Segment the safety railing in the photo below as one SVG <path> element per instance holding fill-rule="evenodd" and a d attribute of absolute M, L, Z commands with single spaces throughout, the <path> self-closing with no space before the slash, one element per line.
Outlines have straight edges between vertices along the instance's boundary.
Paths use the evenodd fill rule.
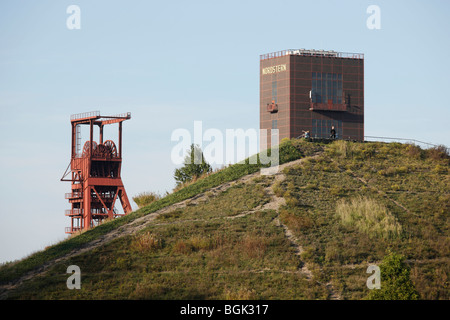
<path fill-rule="evenodd" d="M 83 209 L 67 209 L 69 210 L 65 210 L 65 215 L 68 216 L 83 215 Z"/>
<path fill-rule="evenodd" d="M 400 138 L 386 137 L 368 136 L 364 136 L 365 141 L 384 142 L 396 142 L 412 144 L 425 148 L 432 148 L 439 147 L 439 145 L 421 141 L 414 139 Z M 443 145 L 440 145 L 447 149 L 447 153 L 449 150 L 449 148 Z"/>
<path fill-rule="evenodd" d="M 73 192 L 69 193 L 65 193 L 65 199 L 83 198 L 81 197 L 83 197 L 83 193 L 81 192 Z"/>
<path fill-rule="evenodd" d="M 76 120 L 84 118 L 88 118 L 99 117 L 100 115 L 100 111 L 90 111 L 92 112 L 88 112 L 76 114 L 71 115 L 71 120 Z"/>
<path fill-rule="evenodd" d="M 73 233 L 81 230 L 81 227 L 66 227 L 65 229 L 65 233 Z"/>
<path fill-rule="evenodd" d="M 281 57 L 289 55 L 314 56 L 312 57 L 334 57 L 338 58 L 359 59 L 364 59 L 364 53 L 355 53 L 341 52 L 321 50 L 317 50 L 295 49 L 288 49 L 284 50 L 260 55 L 260 60 L 264 60 L 268 59 Z"/>
<path fill-rule="evenodd" d="M 321 110 L 330 111 L 347 111 L 347 106 L 346 104 L 342 104 L 324 103 L 315 103 L 311 102 L 310 105 L 310 110 L 313 111 L 318 110 L 323 111 Z"/>

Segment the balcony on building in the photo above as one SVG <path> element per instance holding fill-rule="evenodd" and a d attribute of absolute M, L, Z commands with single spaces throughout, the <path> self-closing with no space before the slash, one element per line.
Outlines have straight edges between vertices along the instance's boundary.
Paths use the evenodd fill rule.
<path fill-rule="evenodd" d="M 272 103 L 269 104 L 268 102 L 267 107 L 267 112 L 273 113 L 277 113 L 278 111 L 278 106 L 273 100 Z"/>
<path fill-rule="evenodd" d="M 311 100 L 310 105 L 310 109 L 308 110 L 315 111 L 338 111 L 343 112 L 347 111 L 347 105 L 343 103 L 335 103 L 331 100 L 328 100 L 328 103 L 312 102 Z"/>

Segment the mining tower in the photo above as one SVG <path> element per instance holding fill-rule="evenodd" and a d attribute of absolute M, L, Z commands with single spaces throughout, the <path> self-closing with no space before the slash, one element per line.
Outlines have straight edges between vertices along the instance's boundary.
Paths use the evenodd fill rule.
<path fill-rule="evenodd" d="M 71 161 L 60 181 L 71 181 L 71 193 L 66 193 L 65 197 L 71 205 L 71 209 L 66 210 L 66 216 L 71 217 L 71 226 L 66 228 L 66 233 L 72 234 L 78 231 L 89 229 L 99 224 L 105 219 L 111 219 L 131 213 L 132 209 L 121 178 L 122 150 L 122 122 L 131 118 L 131 113 L 109 116 L 101 116 L 99 111 L 71 115 Z M 118 146 L 111 140 L 103 140 L 104 125 L 118 124 Z M 89 126 L 89 140 L 84 142 L 83 148 L 81 148 L 81 129 L 82 125 Z M 115 207 L 116 199 L 120 200 L 124 213 L 120 214 Z M 98 142 L 94 140 L 94 130 L 98 126 Z"/>

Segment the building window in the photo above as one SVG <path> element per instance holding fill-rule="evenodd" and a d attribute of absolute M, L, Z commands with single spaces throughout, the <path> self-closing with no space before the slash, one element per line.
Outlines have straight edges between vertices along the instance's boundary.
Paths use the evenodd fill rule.
<path fill-rule="evenodd" d="M 277 120 L 272 120 L 272 129 L 278 129 L 277 126 Z"/>
<path fill-rule="evenodd" d="M 277 81 L 276 79 L 272 81 L 272 100 L 276 105 L 277 101 Z"/>
<path fill-rule="evenodd" d="M 311 137 L 316 138 L 330 138 L 332 125 L 334 127 L 336 131 L 336 139 L 342 139 L 343 135 L 342 130 L 342 121 L 340 120 L 327 120 L 313 119 L 312 122 L 312 126 Z"/>
<path fill-rule="evenodd" d="M 311 98 L 313 103 L 323 103 L 327 104 L 330 99 L 333 104 L 342 104 L 343 98 L 342 74 L 330 73 L 326 73 L 312 72 L 312 87 Z"/>

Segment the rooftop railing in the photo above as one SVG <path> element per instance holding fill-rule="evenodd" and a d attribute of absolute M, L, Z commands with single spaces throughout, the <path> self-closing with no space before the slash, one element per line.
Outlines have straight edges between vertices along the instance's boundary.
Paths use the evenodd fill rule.
<path fill-rule="evenodd" d="M 289 55 L 313 56 L 316 57 L 334 57 L 338 58 L 359 59 L 364 59 L 364 53 L 355 53 L 339 52 L 333 51 L 317 50 L 295 49 L 288 49 L 284 50 L 260 55 L 260 60 L 264 60 L 268 59 L 281 57 Z"/>
<path fill-rule="evenodd" d="M 88 112 L 76 114 L 71 115 L 70 119 L 73 120 L 81 119 L 84 118 L 88 118 L 99 117 L 100 115 L 100 111 L 90 111 L 92 112 Z"/>

